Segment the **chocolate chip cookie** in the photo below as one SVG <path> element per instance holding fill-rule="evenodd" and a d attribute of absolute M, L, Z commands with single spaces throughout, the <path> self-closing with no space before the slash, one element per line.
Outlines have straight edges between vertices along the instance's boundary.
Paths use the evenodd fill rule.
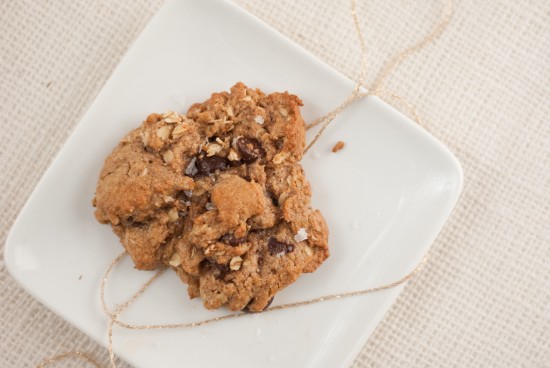
<path fill-rule="evenodd" d="M 267 94 L 238 82 L 229 92 L 214 93 L 207 101 L 192 105 L 185 116 L 173 112 L 149 115 L 140 127 L 130 132 L 106 159 L 97 184 L 94 202 L 97 221 L 111 225 L 138 268 L 148 270 L 165 265 L 172 267 L 187 285 L 190 298 L 201 297 L 206 308 L 213 309 L 226 305 L 232 310 L 262 311 L 277 292 L 296 280 L 304 272 L 313 272 L 328 256 L 328 229 L 321 213 L 311 208 L 311 188 L 299 163 L 305 146 L 305 127 L 299 108 L 302 104 L 299 98 L 286 92 Z"/>

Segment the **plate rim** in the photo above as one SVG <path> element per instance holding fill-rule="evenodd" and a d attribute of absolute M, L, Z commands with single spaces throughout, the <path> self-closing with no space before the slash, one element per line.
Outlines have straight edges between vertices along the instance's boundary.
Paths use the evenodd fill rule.
<path fill-rule="evenodd" d="M 156 19 L 160 18 L 161 10 L 168 8 L 178 0 L 169 0 L 164 3 L 151 18 L 136 38 L 132 41 L 107 79 L 102 87 L 88 104 L 85 112 L 80 116 L 71 133 L 65 140 L 36 184 L 20 210 L 8 232 L 4 247 L 4 257 L 6 268 L 15 281 L 28 293 L 45 307 L 102 346 L 105 346 L 105 341 L 98 340 L 95 336 L 84 331 L 76 322 L 64 315 L 37 294 L 22 276 L 20 271 L 12 261 L 16 245 L 13 240 L 14 234 L 17 229 L 22 217 L 34 201 L 47 176 L 51 174 L 52 168 L 67 149 L 68 143 L 72 141 L 75 133 L 94 105 L 97 99 L 112 80 L 113 75 L 123 68 L 129 52 L 133 49 L 135 45 L 150 28 Z M 255 22 L 255 26 L 261 26 L 293 48 L 301 57 L 305 57 L 323 67 L 324 71 L 334 74 L 349 83 L 355 83 L 339 71 L 334 69 L 322 60 L 287 37 L 259 18 L 233 2 L 221 0 L 206 0 L 211 4 L 218 6 L 227 6 L 232 8 L 242 15 Z M 456 188 L 446 204 L 444 220 L 442 227 L 436 230 L 436 238 L 441 232 L 451 216 L 461 196 L 464 184 L 464 172 L 459 160 L 449 148 L 424 128 L 415 123 L 413 125 L 448 159 L 456 177 Z M 379 97 L 370 95 L 369 99 L 376 99 L 383 105 L 400 114 L 405 120 L 412 121 L 408 116 Z M 352 350 L 347 361 L 342 363 L 349 363 L 355 358 L 358 350 L 364 345 L 364 341 Z M 435 240 L 428 246 L 427 251 L 429 252 Z M 388 307 L 381 314 L 386 315 L 389 311 Z M 405 285 L 399 287 L 399 295 L 402 291 Z M 367 342 L 372 335 L 367 336 Z M 392 299 L 391 305 L 395 302 Z"/>

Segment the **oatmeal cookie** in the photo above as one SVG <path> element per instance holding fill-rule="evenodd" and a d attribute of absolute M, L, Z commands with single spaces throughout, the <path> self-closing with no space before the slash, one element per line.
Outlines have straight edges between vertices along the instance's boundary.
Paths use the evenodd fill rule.
<path fill-rule="evenodd" d="M 328 229 L 320 212 L 311 208 L 311 188 L 299 163 L 305 146 L 305 127 L 299 109 L 301 102 L 299 98 L 286 92 L 267 95 L 238 82 L 229 92 L 214 93 L 206 102 L 192 105 L 186 115 L 171 112 L 149 115 L 140 127 L 130 132 L 106 159 L 98 181 L 94 200 L 95 216 L 99 222 L 111 225 L 138 268 L 148 270 L 164 265 L 171 266 L 188 286 L 189 297 L 201 297 L 206 308 L 213 309 L 226 305 L 232 310 L 262 311 L 277 292 L 296 280 L 304 272 L 313 272 L 328 256 Z"/>

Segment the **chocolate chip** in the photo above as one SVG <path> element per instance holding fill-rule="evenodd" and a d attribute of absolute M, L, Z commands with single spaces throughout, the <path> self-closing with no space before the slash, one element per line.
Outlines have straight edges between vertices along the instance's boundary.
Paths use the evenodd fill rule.
<path fill-rule="evenodd" d="M 224 278 L 226 274 L 228 274 L 230 271 L 230 269 L 228 265 L 221 265 L 217 263 L 215 263 L 216 266 L 219 271 L 219 275 L 218 278 Z"/>
<path fill-rule="evenodd" d="M 251 163 L 255 161 L 261 157 L 265 157 L 265 152 L 262 147 L 260 143 L 257 139 L 253 138 L 248 138 L 242 137 L 237 140 L 236 145 L 241 157 L 242 161 L 247 163 Z"/>
<path fill-rule="evenodd" d="M 198 175 L 209 175 L 213 173 L 218 170 L 226 170 L 230 167 L 229 162 L 226 158 L 219 156 L 213 156 L 209 157 L 199 157 L 196 161 L 195 165 L 196 165 Z"/>
<path fill-rule="evenodd" d="M 213 272 L 216 279 L 220 279 L 225 277 L 230 271 L 230 269 L 228 265 L 223 264 L 219 264 L 216 262 L 212 260 L 207 259 L 203 259 L 199 265 L 199 268 L 204 272 Z"/>
<path fill-rule="evenodd" d="M 271 199 L 272 203 L 275 207 L 277 207 L 279 206 L 278 199 L 271 191 L 267 191 L 267 196 Z"/>
<path fill-rule="evenodd" d="M 134 216 L 129 216 L 128 218 L 122 221 L 123 225 L 127 227 L 144 228 L 148 225 L 147 224 L 143 222 L 135 221 L 133 217 Z"/>
<path fill-rule="evenodd" d="M 285 254 L 293 251 L 294 249 L 294 245 L 281 242 L 276 239 L 272 237 L 268 240 L 268 249 L 271 255 L 274 255 L 282 253 Z"/>
<path fill-rule="evenodd" d="M 246 313 L 258 313 L 266 310 L 272 303 L 274 299 L 274 297 L 271 297 L 264 308 L 263 307 L 262 311 L 251 311 L 248 306 L 254 302 L 254 299 L 251 300 L 248 305 L 243 308 L 242 311 Z"/>
<path fill-rule="evenodd" d="M 219 240 L 224 243 L 225 243 L 231 246 L 236 246 L 245 242 L 246 242 L 246 237 L 237 238 L 232 234 L 226 234 L 219 239 Z"/>

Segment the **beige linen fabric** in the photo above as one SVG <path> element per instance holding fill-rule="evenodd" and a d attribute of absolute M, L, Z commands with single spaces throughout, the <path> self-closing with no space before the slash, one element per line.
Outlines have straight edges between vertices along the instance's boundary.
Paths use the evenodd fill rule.
<path fill-rule="evenodd" d="M 550 367 L 550 4 L 544 0 L 523 1 L 501 0 L 486 1 L 458 0 L 454 17 L 446 33 L 437 42 L 411 58 L 395 72 L 387 86 L 415 104 L 424 119 L 426 128 L 451 148 L 463 164 L 466 186 L 456 209 L 433 247 L 432 256 L 426 269 L 410 282 L 356 359 L 352 367 Z M 2 247 L 16 216 L 46 169 L 129 46 L 161 4 L 162 0 L 80 1 L 57 1 L 5 0 L 0 5 L 0 214 Z M 44 357 L 72 349 L 86 350 L 103 363 L 108 363 L 106 351 L 30 297 L 8 276 L 2 256 L 0 260 L 0 367 L 31 367 Z M 350 20 L 349 0 L 300 1 L 282 0 L 237 0 L 239 4 L 347 76 L 355 78 L 359 64 L 358 47 Z M 365 31 L 371 65 L 369 82 L 392 54 L 415 41 L 432 27 L 443 7 L 443 0 L 359 0 L 359 15 Z M 68 360 L 58 367 L 85 366 Z"/>

